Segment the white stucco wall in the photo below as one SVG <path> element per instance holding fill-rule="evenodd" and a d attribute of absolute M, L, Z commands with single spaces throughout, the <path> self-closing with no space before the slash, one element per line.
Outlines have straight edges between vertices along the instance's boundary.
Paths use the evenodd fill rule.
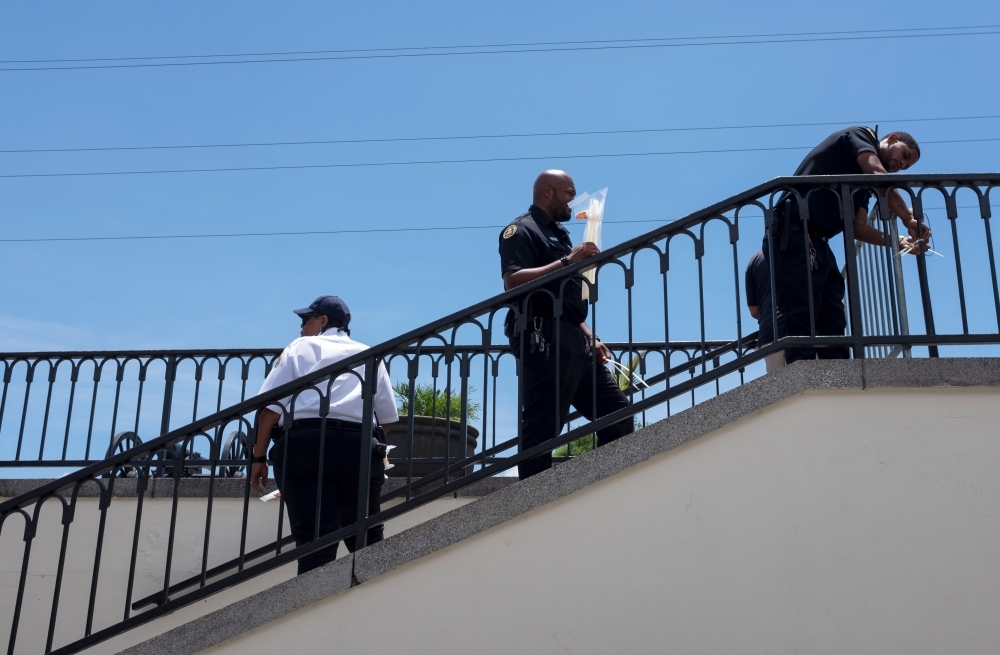
<path fill-rule="evenodd" d="M 99 513 L 97 499 L 80 498 L 70 535 L 55 638 L 56 647 L 83 636 L 90 590 Z M 43 520 L 32 550 L 16 653 L 43 653 L 49 621 L 61 535 L 58 502 L 48 501 L 42 512 L 52 512 L 51 520 Z M 116 497 L 109 508 L 94 623 L 95 630 L 120 621 L 123 616 L 136 508 L 136 499 Z M 296 567 L 292 563 L 148 623 L 85 651 L 89 654 L 113 653 L 295 576 Z M 162 590 L 172 501 L 168 498 L 145 498 L 137 559 L 137 573 L 133 601 Z M 178 504 L 178 516 L 171 581 L 175 583 L 200 573 L 206 506 L 205 498 L 181 498 Z M 0 600 L 0 642 L 6 650 L 23 555 L 23 524 L 13 517 L 0 536 Z M 242 499 L 218 498 L 214 500 L 209 567 L 238 556 L 243 504 Z M 248 551 L 274 541 L 279 503 L 250 501 L 247 547 Z M 386 535 L 389 536 L 475 499 L 447 497 L 386 523 Z M 342 544 L 337 553 L 342 556 L 348 552 Z"/>
<path fill-rule="evenodd" d="M 967 389 L 809 391 L 501 525 L 215 647 L 212 655 L 294 651 L 298 652 L 505 653 L 904 653 L 1000 653 L 1000 561 L 998 557 L 1000 492 L 1000 394 L 997 390 Z"/>

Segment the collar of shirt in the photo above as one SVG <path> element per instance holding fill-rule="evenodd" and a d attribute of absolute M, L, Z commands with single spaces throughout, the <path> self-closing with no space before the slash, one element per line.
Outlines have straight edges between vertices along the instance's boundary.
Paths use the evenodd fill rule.
<path fill-rule="evenodd" d="M 568 230 L 559 222 L 550 217 L 545 211 L 534 205 L 529 206 L 529 212 L 536 222 L 541 228 L 560 233 L 564 233 L 568 234 Z"/>

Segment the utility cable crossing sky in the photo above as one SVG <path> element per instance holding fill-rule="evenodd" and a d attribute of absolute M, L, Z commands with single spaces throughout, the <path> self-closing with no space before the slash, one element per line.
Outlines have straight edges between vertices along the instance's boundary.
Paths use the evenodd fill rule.
<path fill-rule="evenodd" d="M 162 235 L 104 236 L 70 237 L 49 237 L 0 239 L 0 243 L 33 243 L 58 242 L 159 240 L 258 237 L 324 235 L 373 234 L 480 230 L 505 228 L 505 225 L 434 226 L 428 227 L 383 228 L 263 232 L 196 234 Z M 660 219 L 640 219 L 633 220 L 604 221 L 605 224 L 668 223 Z M 956 208 L 981 210 L 980 205 L 964 205 Z M 583 225 L 574 221 L 569 221 L 570 226 Z M 1000 207 L 995 204 L 990 207 Z"/>
<path fill-rule="evenodd" d="M 811 32 L 609 40 L 439 46 L 345 50 L 330 50 L 222 55 L 174 55 L 166 56 L 31 60 L 0 60 L 0 72 L 17 72 L 239 65 L 244 64 L 390 59 L 553 52 L 650 49 L 801 43 L 982 36 L 1000 34 L 1000 25 L 933 27 L 853 31 Z"/>
<path fill-rule="evenodd" d="M 701 126 L 607 130 L 571 131 L 493 134 L 371 138 L 231 143 L 127 146 L 44 148 L 18 149 L 0 149 L 0 154 L 86 152 L 234 148 L 350 144 L 360 144 L 438 141 L 553 137 L 572 136 L 645 134 L 654 133 L 764 129 L 829 126 L 859 124 L 867 125 L 979 120 L 1000 119 L 1000 114 L 989 115 L 843 121 L 836 121 L 739 125 Z"/>
<path fill-rule="evenodd" d="M 814 146 L 781 146 L 771 147 L 660 151 L 620 153 L 581 154 L 455 159 L 366 162 L 265 166 L 173 169 L 110 171 L 0 174 L 0 179 L 112 176 L 239 172 L 378 167 L 509 162 L 522 161 L 609 158 L 643 157 L 685 155 L 811 150 Z M 978 138 L 974 139 L 962 139 L 921 141 L 921 145 L 938 144 L 1000 142 L 1000 138 Z"/>

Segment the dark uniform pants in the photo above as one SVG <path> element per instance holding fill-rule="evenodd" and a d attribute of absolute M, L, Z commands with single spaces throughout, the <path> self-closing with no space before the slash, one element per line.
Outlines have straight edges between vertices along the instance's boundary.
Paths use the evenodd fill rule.
<path fill-rule="evenodd" d="M 773 239 L 773 249 L 776 292 L 771 298 L 776 300 L 778 325 L 777 336 L 810 336 L 809 281 L 811 277 L 813 298 L 813 315 L 817 336 L 843 336 L 847 324 L 844 301 L 845 297 L 845 281 L 838 268 L 836 259 L 826 240 L 818 237 L 812 237 L 812 246 L 815 252 L 815 266 L 811 264 L 807 245 L 800 225 L 793 224 L 787 249 L 782 253 L 778 237 Z M 847 359 L 850 351 L 845 347 L 823 348 L 789 348 L 785 350 L 786 363 L 807 359 Z M 770 266 L 771 252 L 765 235 L 762 248 L 766 266 Z"/>
<path fill-rule="evenodd" d="M 297 545 L 303 545 L 316 537 L 317 487 L 320 491 L 319 536 L 326 535 L 357 520 L 361 434 L 360 424 L 353 428 L 350 423 L 330 421 L 327 425 L 321 480 L 319 468 L 320 427 L 293 428 L 276 440 L 270 452 L 276 482 L 287 510 L 290 529 Z M 373 454 L 370 475 L 369 498 L 369 516 L 380 511 L 380 494 L 384 479 L 383 461 Z M 335 560 L 339 542 L 298 559 L 298 575 Z M 383 539 L 382 524 L 368 529 L 366 542 L 370 545 Z M 349 552 L 355 551 L 355 536 L 344 539 Z"/>
<path fill-rule="evenodd" d="M 590 421 L 630 405 L 629 401 L 603 365 L 597 365 L 595 374 L 595 360 L 585 336 L 578 326 L 566 321 L 560 321 L 559 363 L 557 371 L 556 341 L 553 337 L 553 319 L 544 319 L 542 329 L 550 349 L 545 354 L 529 352 L 528 339 L 531 328 L 525 334 L 525 351 L 522 357 L 523 407 L 522 422 L 522 451 L 554 438 L 560 433 L 567 419 L 571 405 Z M 629 418 L 597 431 L 598 446 L 603 445 L 633 432 L 633 418 Z M 548 451 L 519 465 L 519 479 L 524 479 L 550 468 L 552 464 L 552 451 Z M 559 396 L 555 395 L 557 375 L 559 383 Z M 519 342 L 514 348 L 518 352 Z"/>

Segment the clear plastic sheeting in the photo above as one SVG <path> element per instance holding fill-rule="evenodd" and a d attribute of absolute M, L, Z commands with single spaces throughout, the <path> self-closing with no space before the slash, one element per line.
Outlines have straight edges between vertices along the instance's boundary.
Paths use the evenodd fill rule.
<path fill-rule="evenodd" d="M 569 205 L 573 215 L 578 220 L 586 220 L 587 224 L 584 233 L 583 242 L 591 242 L 601 249 L 601 229 L 606 197 L 608 188 L 604 188 L 592 194 L 585 192 L 574 199 Z M 593 285 L 596 280 L 596 270 L 592 268 L 583 272 L 584 277 Z M 584 284 L 582 292 L 582 299 L 589 300 L 589 286 Z"/>

